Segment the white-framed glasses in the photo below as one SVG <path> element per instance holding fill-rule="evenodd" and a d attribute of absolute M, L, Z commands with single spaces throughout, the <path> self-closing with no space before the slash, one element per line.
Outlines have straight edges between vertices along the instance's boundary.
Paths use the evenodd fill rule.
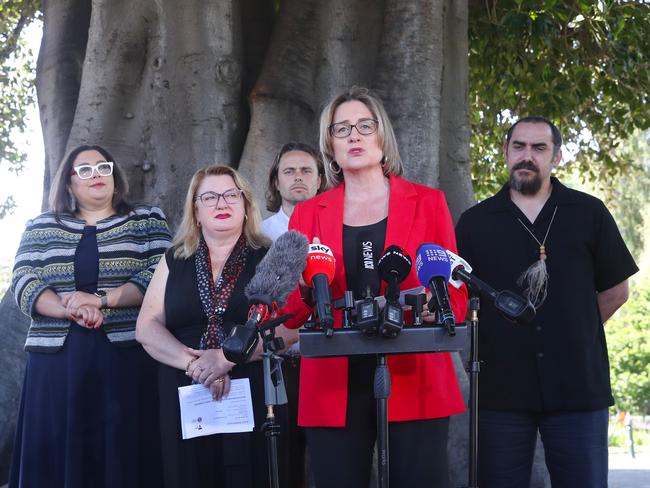
<path fill-rule="evenodd" d="M 212 191 L 207 191 L 197 196 L 195 199 L 201 201 L 202 205 L 206 207 L 216 207 L 219 201 L 222 196 L 227 205 L 234 205 L 240 203 L 243 190 L 239 189 L 230 189 L 223 193 L 220 193 Z"/>
<path fill-rule="evenodd" d="M 95 172 L 100 176 L 108 176 L 112 175 L 114 163 L 107 161 L 101 161 L 94 165 L 88 164 L 83 164 L 73 167 L 72 175 L 76 173 L 80 179 L 89 179 L 93 177 Z"/>

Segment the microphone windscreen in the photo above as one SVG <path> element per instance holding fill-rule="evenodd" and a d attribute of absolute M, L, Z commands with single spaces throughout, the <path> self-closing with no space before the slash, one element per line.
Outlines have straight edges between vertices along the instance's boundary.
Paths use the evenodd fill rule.
<path fill-rule="evenodd" d="M 331 284 L 334 277 L 336 261 L 330 248 L 322 244 L 310 244 L 307 256 L 307 262 L 303 274 L 303 279 L 308 286 L 313 287 L 313 279 L 315 275 L 322 274 L 326 276 L 328 284 Z"/>
<path fill-rule="evenodd" d="M 381 279 L 387 282 L 393 282 L 400 283 L 408 277 L 412 267 L 412 260 L 408 253 L 398 246 L 392 245 L 387 248 L 377 264 L 379 273 Z"/>
<path fill-rule="evenodd" d="M 378 257 L 373 243 L 371 234 L 367 232 L 361 232 L 358 236 L 357 244 L 358 260 L 357 264 L 358 272 L 357 280 L 358 288 L 357 296 L 364 296 L 368 289 L 373 297 L 378 296 L 380 284 L 377 268 L 377 261 Z"/>
<path fill-rule="evenodd" d="M 263 303 L 269 306 L 274 302 L 280 307 L 284 305 L 289 295 L 295 288 L 305 267 L 307 254 L 309 245 L 306 237 L 301 233 L 294 231 L 288 231 L 280 236 L 273 244 L 267 253 L 257 266 L 255 274 L 246 287 L 244 292 L 250 303 Z"/>
<path fill-rule="evenodd" d="M 427 288 L 432 278 L 438 277 L 442 277 L 445 281 L 449 280 L 451 273 L 451 263 L 445 249 L 435 244 L 425 243 L 418 247 L 416 255 L 416 270 L 420 283 Z"/>

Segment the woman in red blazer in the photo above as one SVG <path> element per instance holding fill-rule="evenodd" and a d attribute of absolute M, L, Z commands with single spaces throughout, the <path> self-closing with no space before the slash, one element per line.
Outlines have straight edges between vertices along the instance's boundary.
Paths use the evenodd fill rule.
<path fill-rule="evenodd" d="M 352 88 L 333 99 L 324 109 L 320 121 L 320 146 L 326 162 L 326 175 L 333 189 L 297 206 L 288 226 L 330 247 L 336 259 L 336 270 L 331 289 L 333 299 L 341 297 L 345 290 L 357 289 L 357 245 L 359 236 L 373 241 L 379 255 L 390 245 L 398 245 L 414 257 L 418 246 L 424 242 L 432 242 L 454 251 L 456 247 L 453 224 L 443 193 L 400 178 L 403 168 L 392 127 L 380 100 L 363 88 Z M 372 388 L 376 358 L 343 358 L 302 359 L 299 398 L 299 424 L 305 428 L 316 487 L 355 488 L 368 487 L 376 430 L 375 403 Z M 392 387 L 388 405 L 390 445 L 390 486 L 395 487 L 447 487 L 449 483 L 447 460 L 448 417 L 465 409 L 450 355 L 446 353 L 388 356 Z M 286 326 L 297 328 L 303 324 L 311 311 L 294 291 L 284 311 L 297 314 Z M 456 318 L 465 318 L 467 294 L 465 290 L 450 287 L 450 296 Z M 401 286 L 402 290 L 419 286 L 414 267 Z M 337 313 L 335 327 L 341 327 L 341 316 Z"/>

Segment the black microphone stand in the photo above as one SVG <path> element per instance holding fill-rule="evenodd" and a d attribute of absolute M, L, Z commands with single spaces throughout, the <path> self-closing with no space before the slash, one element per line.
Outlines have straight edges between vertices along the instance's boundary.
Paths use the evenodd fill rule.
<path fill-rule="evenodd" d="M 480 308 L 480 294 L 482 293 L 493 300 L 494 307 L 510 320 L 520 323 L 527 323 L 535 316 L 536 310 L 530 302 L 508 290 L 497 291 L 489 285 L 466 271 L 463 266 L 459 267 L 452 271 L 452 278 L 461 280 L 466 284 L 470 294 L 470 323 L 469 327 L 470 335 L 470 354 L 467 370 L 469 374 L 470 396 L 469 404 L 470 412 L 470 427 L 469 431 L 470 451 L 468 481 L 468 488 L 478 488 L 478 451 L 479 393 L 479 375 L 480 371 L 478 326 L 479 322 L 478 315 Z"/>
<path fill-rule="evenodd" d="M 284 347 L 284 340 L 280 337 L 275 337 L 275 328 L 289 317 L 284 316 L 261 325 L 259 329 L 259 333 L 263 341 L 263 352 L 262 356 L 263 366 L 265 403 L 267 411 L 266 420 L 261 429 L 265 434 L 267 441 L 267 450 L 269 477 L 269 484 L 271 488 L 280 488 L 279 477 L 279 467 L 277 441 L 281 431 L 280 426 L 276 421 L 274 406 L 287 404 L 287 396 L 281 366 L 283 359 L 276 353 Z"/>
<path fill-rule="evenodd" d="M 356 327 L 337 328 L 330 337 L 315 329 L 318 324 L 312 321 L 305 324 L 305 329 L 300 331 L 301 351 L 304 357 L 333 357 L 367 355 L 375 355 L 377 359 L 374 377 L 373 391 L 376 402 L 377 420 L 377 488 L 389 488 L 389 440 L 388 399 L 391 393 L 391 383 L 390 372 L 387 366 L 387 354 L 460 351 L 466 347 L 463 334 L 451 335 L 445 327 L 435 326 L 416 326 L 403 328 L 396 337 L 385 337 L 380 334 L 370 335 Z M 414 322 L 420 324 L 421 320 L 419 310 L 426 301 L 426 295 L 412 295 L 406 300 L 421 307 L 414 309 Z M 345 301 L 341 300 L 335 308 L 345 308 Z M 457 330 L 465 330 L 464 324 L 458 324 Z"/>
<path fill-rule="evenodd" d="M 388 408 L 388 401 L 391 391 L 391 385 L 390 372 L 387 366 L 386 354 L 380 352 L 377 356 L 377 363 L 374 378 L 374 395 L 377 405 L 377 441 L 378 488 L 388 488 L 389 484 L 389 453 Z"/>
<path fill-rule="evenodd" d="M 470 411 L 469 440 L 470 447 L 469 460 L 468 488 L 478 488 L 478 447 L 479 391 L 479 377 L 480 369 L 478 333 L 478 312 L 480 309 L 480 300 L 478 295 L 470 287 L 470 320 L 469 324 L 470 336 L 470 356 L 468 360 L 469 388 L 469 407 Z"/>

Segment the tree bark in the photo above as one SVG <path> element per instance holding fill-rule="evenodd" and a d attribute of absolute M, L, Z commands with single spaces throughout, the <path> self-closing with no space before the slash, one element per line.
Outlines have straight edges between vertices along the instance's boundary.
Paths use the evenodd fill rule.
<path fill-rule="evenodd" d="M 15 433 L 15 429 L 19 407 L 21 387 L 25 369 L 26 354 L 23 349 L 29 324 L 29 320 L 20 310 L 16 304 L 12 295 L 8 292 L 4 296 L 0 305 L 1 318 L 0 323 L 0 368 L 0 484 L 5 483 L 8 478 Z"/>
<path fill-rule="evenodd" d="M 91 12 L 91 0 L 44 0 L 43 5 L 43 34 L 37 62 L 36 87 L 45 149 L 43 207 L 47 207 L 47 202 L 51 181 L 65 152 L 70 133 L 75 117 L 75 112 L 81 83 Z"/>
<path fill-rule="evenodd" d="M 149 97 L 150 116 L 146 120 L 142 143 L 146 149 L 145 184 L 144 199 L 162 204 L 173 225 L 179 221 L 185 195 L 191 176 L 198 168 L 215 163 L 236 165 L 244 135 L 240 106 L 243 65 L 243 50 L 239 1 L 210 2 L 203 0 L 192 1 L 159 3 L 159 35 L 151 45 Z"/>
<path fill-rule="evenodd" d="M 282 3 L 272 34 L 268 53 L 258 79 L 248 99 L 251 115 L 247 138 L 238 168 L 258 192 L 260 196 L 264 194 L 269 169 L 277 152 L 284 143 L 294 140 L 315 144 L 315 121 L 316 114 L 313 108 L 313 86 L 311 74 L 317 61 L 317 52 L 316 13 L 319 2 L 315 0 L 287 0 Z M 266 206 L 262 202 L 261 209 Z"/>
<path fill-rule="evenodd" d="M 443 5 L 441 0 L 421 0 L 405 3 L 398 0 L 387 0 L 376 87 L 386 101 L 386 108 L 396 129 L 399 148 L 405 164 L 407 178 L 434 187 L 438 187 L 438 166 L 440 131 L 440 114 L 441 80 L 443 60 Z"/>
<path fill-rule="evenodd" d="M 475 203 L 471 182 L 469 150 L 470 131 L 468 107 L 468 41 L 467 37 L 468 23 L 467 4 L 451 0 L 445 0 L 445 10 L 443 28 L 444 55 L 440 117 L 440 128 L 439 183 L 441 188 L 446 189 L 446 197 L 455 222 L 461 213 Z"/>
<path fill-rule="evenodd" d="M 333 93 L 353 84 L 370 84 L 374 70 L 374 61 L 378 38 L 376 23 L 381 23 L 381 2 L 365 0 L 321 2 L 314 0 L 287 0 L 282 3 L 274 29 L 268 54 L 258 80 L 250 95 L 251 121 L 239 168 L 257 190 L 259 195 L 264 195 L 269 170 L 275 155 L 282 145 L 293 140 L 318 146 L 318 121 L 321 107 Z"/>

